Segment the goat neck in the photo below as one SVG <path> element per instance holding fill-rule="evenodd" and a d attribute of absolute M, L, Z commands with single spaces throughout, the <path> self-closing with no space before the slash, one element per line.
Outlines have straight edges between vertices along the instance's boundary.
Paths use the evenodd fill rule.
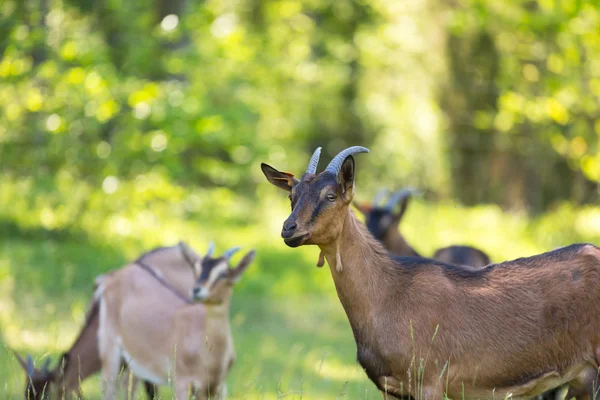
<path fill-rule="evenodd" d="M 231 346 L 233 349 L 233 343 L 230 322 L 230 303 L 228 300 L 222 304 L 216 305 L 206 305 L 206 320 L 205 337 L 210 339 L 210 345 L 212 349 L 218 351 L 212 351 L 217 360 L 221 360 L 222 356 L 222 349 L 221 347 L 226 345 L 228 340 L 231 342 Z M 208 362 L 208 365 L 218 365 L 217 361 L 212 362 Z"/>
<path fill-rule="evenodd" d="M 389 274 L 389 268 L 394 268 L 384 248 L 370 235 L 365 227 L 349 210 L 345 217 L 340 235 L 332 243 L 319 246 L 329 265 L 338 295 L 349 319 L 356 336 L 360 336 L 359 331 L 372 321 L 381 305 L 385 302 L 384 293 L 390 293 L 391 280 L 384 277 Z M 404 283 L 397 280 L 405 278 L 403 274 L 396 274 L 393 281 L 395 288 L 401 288 L 404 284 L 408 285 L 408 279 Z M 341 266 L 337 264 L 341 260 Z"/>
<path fill-rule="evenodd" d="M 101 364 L 98 353 L 97 337 L 99 321 L 99 303 L 94 300 L 84 325 L 77 339 L 67 353 L 70 361 L 64 372 L 63 383 L 65 388 L 72 389 L 78 389 L 81 381 L 100 370 Z"/>
<path fill-rule="evenodd" d="M 183 295 L 188 295 L 194 280 L 194 271 L 189 261 L 185 259 L 178 246 L 161 248 L 150 252 L 141 257 L 138 261 L 142 262 L 154 270 L 160 276 L 164 278 L 176 289 Z"/>
<path fill-rule="evenodd" d="M 406 241 L 403 236 L 399 233 L 397 225 L 387 231 L 382 241 L 383 246 L 390 251 L 393 255 L 398 256 L 420 256 Z"/>

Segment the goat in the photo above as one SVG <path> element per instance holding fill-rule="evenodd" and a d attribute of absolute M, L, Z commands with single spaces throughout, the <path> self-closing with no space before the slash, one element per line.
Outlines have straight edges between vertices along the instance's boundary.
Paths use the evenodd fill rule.
<path fill-rule="evenodd" d="M 386 203 L 381 204 L 388 192 L 385 188 L 377 193 L 371 204 L 353 202 L 354 206 L 365 216 L 365 224 L 372 235 L 381 242 L 386 249 L 394 256 L 420 256 L 406 241 L 399 231 L 399 225 L 408 206 L 408 202 L 416 191 L 412 189 L 401 189 L 393 193 Z M 437 249 L 434 253 L 432 258 L 439 261 L 478 269 L 486 266 L 491 263 L 489 256 L 481 250 L 471 246 L 459 245 L 454 245 Z M 539 395 L 539 400 L 553 400 L 558 398 L 558 389 Z"/>
<path fill-rule="evenodd" d="M 403 189 L 392 194 L 387 202 L 383 205 L 379 204 L 387 192 L 386 190 L 380 190 L 371 204 L 363 203 L 354 203 L 355 207 L 365 216 L 365 224 L 373 236 L 382 243 L 384 247 L 394 255 L 407 256 L 421 256 L 412 246 L 410 246 L 399 232 L 399 225 L 405 213 L 413 191 L 409 189 Z"/>
<path fill-rule="evenodd" d="M 372 235 L 381 242 L 384 247 L 393 255 L 400 256 L 421 256 L 414 248 L 408 244 L 399 230 L 399 225 L 407 209 L 409 200 L 416 191 L 411 189 L 402 189 L 393 193 L 385 204 L 381 204 L 381 200 L 387 194 L 387 190 L 380 190 L 371 204 L 365 203 L 352 203 L 365 216 L 365 224 Z M 470 246 L 459 246 L 455 245 L 436 250 L 432 258 L 436 260 L 475 268 L 479 268 L 490 264 L 489 256 L 481 250 Z"/>
<path fill-rule="evenodd" d="M 247 253 L 235 269 L 229 267 L 229 259 L 239 248 L 230 249 L 222 257 L 212 258 L 212 246 L 206 255 L 187 269 L 167 267 L 159 263 L 154 264 L 146 257 L 119 270 L 103 282 L 97 292 L 100 299 L 100 312 L 99 345 L 101 358 L 104 399 L 115 399 L 117 393 L 118 360 L 123 356 L 135 378 L 142 378 L 159 385 L 166 385 L 172 380 L 177 400 L 188 399 L 190 386 L 199 399 L 224 398 L 227 391 L 225 379 L 235 360 L 235 354 L 229 319 L 230 302 L 234 285 L 256 256 L 254 250 Z M 168 248 L 156 254 L 177 252 L 184 256 L 192 250 L 180 243 L 179 248 Z M 193 301 L 186 301 L 181 293 L 191 293 Z M 171 294 L 164 288 L 170 288 Z"/>
<path fill-rule="evenodd" d="M 485 267 L 491 263 L 489 256 L 481 250 L 474 247 L 461 245 L 453 245 L 436 250 L 432 258 L 436 260 L 451 264 L 461 265 L 466 267 L 479 268 Z"/>
<path fill-rule="evenodd" d="M 100 371 L 100 361 L 97 344 L 99 302 L 94 298 L 86 315 L 84 324 L 75 341 L 68 351 L 62 354 L 59 361 L 54 369 L 49 370 L 50 358 L 47 358 L 41 369 L 35 368 L 30 354 L 26 358 L 26 362 L 15 350 L 13 353 L 26 373 L 25 400 L 41 400 L 50 399 L 51 394 L 56 387 L 56 399 L 70 399 L 74 391 L 78 398 L 82 397 L 80 385 L 86 378 Z M 156 395 L 156 388 L 151 382 L 144 382 L 147 395 L 150 400 L 154 399 Z M 104 276 L 99 276 L 95 281 L 100 282 Z M 124 363 L 121 367 L 126 370 Z"/>
<path fill-rule="evenodd" d="M 369 151 L 363 147 L 355 146 L 340 152 L 320 174 L 316 172 L 320 149 L 314 153 L 306 171 L 300 179 L 265 164 L 260 165 L 268 181 L 289 193 L 293 211 L 283 223 L 281 235 L 287 246 L 317 245 L 328 262 L 337 293 L 351 326 L 357 347 L 357 360 L 385 398 L 440 399 L 444 394 L 454 399 L 530 398 L 568 383 L 577 399 L 594 398 L 597 390 L 600 350 L 600 248 L 590 244 L 576 244 L 534 256 L 488 266 L 478 270 L 418 257 L 398 257 L 393 260 L 355 216 L 349 207 L 354 195 L 355 164 L 353 154 Z"/>

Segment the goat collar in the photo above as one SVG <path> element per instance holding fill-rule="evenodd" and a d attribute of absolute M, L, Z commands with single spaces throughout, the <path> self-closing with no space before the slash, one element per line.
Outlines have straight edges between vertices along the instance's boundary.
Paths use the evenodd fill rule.
<path fill-rule="evenodd" d="M 140 267 L 148 273 L 160 283 L 164 287 L 172 293 L 181 300 L 187 304 L 195 304 L 192 300 L 183 294 L 176 288 L 160 276 L 156 272 L 153 268 L 141 261 L 141 259 L 137 259 L 134 263 Z"/>

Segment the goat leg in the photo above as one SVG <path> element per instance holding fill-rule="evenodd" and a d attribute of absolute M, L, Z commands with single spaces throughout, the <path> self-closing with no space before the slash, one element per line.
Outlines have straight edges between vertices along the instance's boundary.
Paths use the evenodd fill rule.
<path fill-rule="evenodd" d="M 181 379 L 176 381 L 175 386 L 175 396 L 176 400 L 187 400 L 190 398 L 190 394 L 191 382 L 185 379 Z M 202 391 L 198 390 L 194 392 L 196 400 L 204 399 L 209 397 L 203 397 L 201 392 Z M 204 391 L 204 395 L 207 393 Z"/>
<path fill-rule="evenodd" d="M 157 387 L 153 383 L 146 381 L 144 381 L 144 385 L 147 396 L 149 400 L 153 400 L 157 398 Z"/>
<path fill-rule="evenodd" d="M 382 390 L 379 392 L 381 392 L 383 399 L 384 400 L 414 400 L 414 398 L 413 397 L 409 395 L 401 396 L 397 395 L 393 395 Z"/>
<path fill-rule="evenodd" d="M 129 370 L 126 381 L 127 382 L 127 386 L 125 389 L 125 400 L 135 400 L 135 395 L 139 383 L 139 379 Z"/>

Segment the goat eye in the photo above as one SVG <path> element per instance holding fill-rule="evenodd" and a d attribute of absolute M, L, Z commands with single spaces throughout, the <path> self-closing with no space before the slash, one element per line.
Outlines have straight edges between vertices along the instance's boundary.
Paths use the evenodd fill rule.
<path fill-rule="evenodd" d="M 326 197 L 328 201 L 332 202 L 336 200 L 336 196 L 333 194 L 328 194 Z"/>

